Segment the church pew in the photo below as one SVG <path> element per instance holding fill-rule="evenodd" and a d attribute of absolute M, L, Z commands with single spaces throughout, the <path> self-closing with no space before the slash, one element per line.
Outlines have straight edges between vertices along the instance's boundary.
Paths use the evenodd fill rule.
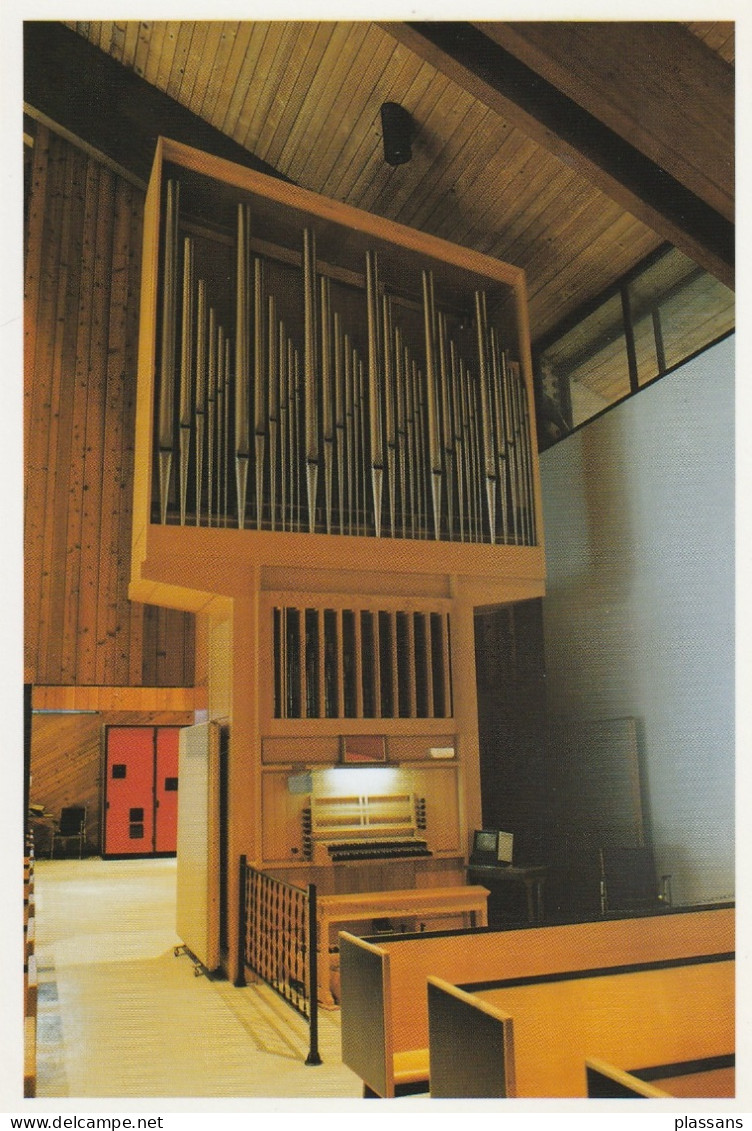
<path fill-rule="evenodd" d="M 428 1048 L 395 1051 L 393 1046 L 392 999 L 389 962 L 381 948 L 341 931 L 340 939 L 352 940 L 358 947 L 340 948 L 340 978 L 348 988 L 348 1008 L 341 1013 L 341 1033 L 343 1060 L 363 1081 L 365 1095 L 391 1099 L 397 1095 L 428 1091 Z"/>
<path fill-rule="evenodd" d="M 513 1063 L 514 1073 L 506 1094 L 520 1098 L 579 1098 L 589 1094 L 585 1063 L 590 1055 L 614 1065 L 661 1065 L 667 1077 L 671 1065 L 722 1059 L 734 1053 L 734 958 L 722 953 L 696 959 L 592 969 L 539 978 L 502 980 L 459 987 L 480 1006 L 490 1006 L 509 1021 L 510 1031 L 503 1061 Z M 466 1058 L 461 1081 L 462 1095 L 483 1095 L 488 1075 L 487 1054 L 473 1045 L 473 1018 L 458 1016 L 454 999 L 433 979 L 433 994 L 443 997 L 443 1009 L 454 1009 L 457 1046 Z M 450 1068 L 448 1082 L 439 1078 L 447 1057 L 439 1052 L 435 1061 L 433 1035 L 429 1025 L 430 1094 L 448 1096 L 457 1081 L 457 1068 Z"/>
<path fill-rule="evenodd" d="M 24 999 L 24 1070 L 23 1093 L 25 1098 L 34 1098 L 36 1094 L 36 1055 L 38 988 L 37 965 L 35 950 L 35 937 L 34 864 L 33 853 L 24 858 L 24 964 L 23 977 Z"/>
<path fill-rule="evenodd" d="M 427 983 L 430 1077 L 430 1093 L 432 1098 L 504 1098 L 515 1095 L 512 1019 L 492 1005 L 441 979 L 429 977 Z"/>
<path fill-rule="evenodd" d="M 599 1059 L 590 1057 L 586 1058 L 587 1093 L 589 1098 L 726 1098 L 735 1095 L 735 1057 L 730 1055 L 672 1065 L 648 1066 L 629 1072 Z"/>
<path fill-rule="evenodd" d="M 426 979 L 432 975 L 456 984 L 483 979 L 534 975 L 577 969 L 584 965 L 601 966 L 684 957 L 734 949 L 734 907 L 671 912 L 659 915 L 493 931 L 440 932 L 368 941 L 340 931 L 340 992 L 343 1061 L 365 1080 L 364 1067 L 374 1079 L 374 1064 L 391 1064 L 395 1055 L 411 1054 L 413 1060 L 425 1058 L 428 1045 Z M 389 1067 L 380 1067 L 378 1081 L 389 1080 Z M 366 1019 L 362 1003 L 371 1000 Z M 379 994 L 371 998 L 374 984 L 379 986 Z"/>

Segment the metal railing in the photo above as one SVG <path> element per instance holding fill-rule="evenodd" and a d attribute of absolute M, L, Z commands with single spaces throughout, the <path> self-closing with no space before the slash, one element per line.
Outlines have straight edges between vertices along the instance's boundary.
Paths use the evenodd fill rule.
<path fill-rule="evenodd" d="M 248 967 L 274 990 L 309 1023 L 309 1049 L 305 1063 L 311 1065 L 322 1064 L 318 1046 L 318 1012 L 316 886 L 311 884 L 304 889 L 282 882 L 248 865 L 246 856 L 240 856 L 240 950 L 242 959 L 239 984 L 244 984 L 244 968 Z"/>

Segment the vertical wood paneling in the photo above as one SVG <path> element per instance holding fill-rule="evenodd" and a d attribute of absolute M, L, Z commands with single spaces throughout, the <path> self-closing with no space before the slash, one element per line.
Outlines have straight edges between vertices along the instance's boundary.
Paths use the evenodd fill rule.
<path fill-rule="evenodd" d="M 119 486 L 122 479 L 122 448 L 126 309 L 128 296 L 127 251 L 130 220 L 128 202 L 129 185 L 114 183 L 114 216 L 109 273 L 110 283 L 108 318 L 108 346 L 106 356 L 103 360 L 105 403 L 104 431 L 107 439 L 102 468 L 101 517 L 103 528 L 108 527 L 118 535 L 121 500 Z M 114 684 L 114 648 L 104 647 L 107 642 L 115 640 L 118 626 L 118 579 L 119 561 L 102 538 L 100 542 L 99 593 L 97 620 L 97 661 L 95 682 L 99 684 Z"/>
<path fill-rule="evenodd" d="M 59 403 L 55 429 L 50 429 L 49 469 L 47 499 L 52 511 L 48 524 L 47 539 L 50 546 L 44 562 L 49 561 L 48 588 L 49 620 L 45 670 L 61 670 L 65 621 L 56 612 L 64 607 L 66 575 L 69 507 L 58 505 L 58 501 L 67 496 L 72 466 L 72 436 L 76 366 L 77 319 L 71 315 L 78 309 L 80 288 L 84 211 L 83 204 L 86 188 L 86 161 L 83 155 L 70 147 L 68 153 L 65 208 L 58 287 L 58 298 L 53 361 L 53 400 Z M 56 448 L 52 449 L 52 436 L 56 432 Z"/>
<path fill-rule="evenodd" d="M 193 617 L 173 610 L 151 609 L 128 601 L 135 427 L 135 390 L 143 205 L 142 192 L 40 125 L 33 150 L 27 217 L 25 273 L 25 666 L 33 683 L 53 685 L 190 685 L 193 678 Z"/>
<path fill-rule="evenodd" d="M 93 234 L 95 230 L 98 199 L 98 168 L 94 162 L 87 162 L 81 263 L 81 282 L 79 296 L 73 401 L 72 443 L 68 489 L 68 548 L 65 576 L 61 681 L 72 684 L 76 678 L 77 634 L 80 602 L 82 519 L 84 492 L 84 467 L 88 381 L 88 359 L 93 293 Z"/>

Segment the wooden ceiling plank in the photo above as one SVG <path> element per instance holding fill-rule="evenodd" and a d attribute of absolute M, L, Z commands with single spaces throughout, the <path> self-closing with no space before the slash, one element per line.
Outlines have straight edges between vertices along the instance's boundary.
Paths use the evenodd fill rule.
<path fill-rule="evenodd" d="M 134 20 L 126 22 L 122 58 L 122 63 L 130 69 L 134 69 L 134 62 L 138 46 L 140 34 L 140 22 Z"/>
<path fill-rule="evenodd" d="M 167 25 L 165 21 L 151 21 L 150 32 L 148 43 L 148 49 L 144 62 L 143 78 L 152 85 L 157 85 L 157 79 L 162 48 L 167 30 Z"/>
<path fill-rule="evenodd" d="M 646 250 L 639 247 L 634 239 L 633 220 L 628 214 L 622 213 L 603 218 L 599 225 L 591 231 L 587 243 L 571 234 L 567 238 L 572 241 L 571 262 L 567 266 L 565 275 L 556 257 L 540 265 L 540 272 L 536 271 L 531 292 L 534 300 L 549 290 L 560 295 L 561 314 L 555 321 L 560 321 L 565 311 L 580 305 L 572 299 L 580 277 L 590 279 L 590 293 L 599 293 L 592 283 L 593 277 L 603 272 L 604 254 L 613 256 L 612 263 L 606 273 L 605 286 L 614 280 L 613 265 L 617 260 L 616 249 L 622 241 L 623 257 L 621 274 L 625 274 L 654 248 L 649 246 Z M 565 309 L 564 304 L 567 293 L 570 296 Z M 628 239 L 633 241 L 629 244 L 625 243 Z M 542 331 L 536 330 L 536 337 Z"/>
<path fill-rule="evenodd" d="M 219 88 L 210 119 L 214 126 L 235 137 L 234 130 L 225 127 L 230 104 L 238 86 L 244 87 L 246 80 L 246 62 L 251 42 L 254 34 L 261 36 L 262 40 L 266 33 L 267 24 L 254 21 L 242 21 L 238 26 L 229 54 L 225 74 Z"/>
<path fill-rule="evenodd" d="M 534 302 L 538 318 L 535 335 L 536 339 L 546 335 L 573 311 L 580 309 L 597 295 L 609 289 L 618 273 L 625 275 L 660 246 L 655 235 L 635 220 L 630 226 L 625 218 L 625 226 L 618 232 L 611 231 L 604 234 L 601 251 L 615 234 L 623 240 L 624 247 L 613 249 L 607 246 L 605 262 L 591 260 L 587 274 L 579 269 L 579 263 L 562 268 L 535 297 Z"/>
<path fill-rule="evenodd" d="M 260 129 L 256 131 L 255 150 L 259 155 L 264 154 L 264 160 L 268 159 L 270 148 L 278 129 L 286 108 L 289 94 L 309 49 L 312 32 L 310 24 L 297 23 L 292 25 L 294 38 L 290 45 L 289 54 L 284 60 L 285 65 L 273 75 L 269 75 L 267 80 L 271 89 L 272 99 Z M 282 61 L 278 55 L 277 60 Z"/>
<path fill-rule="evenodd" d="M 201 118 L 216 127 L 215 112 L 215 107 L 221 91 L 233 45 L 240 26 L 238 21 L 222 23 L 221 33 L 201 105 L 197 112 Z"/>
<path fill-rule="evenodd" d="M 319 191 L 326 170 L 337 164 L 343 148 L 363 105 L 372 95 L 378 76 L 383 73 L 384 60 L 379 51 L 379 38 L 372 24 L 362 23 L 349 28 L 346 44 L 325 88 L 321 93 L 319 102 L 322 125 L 318 135 L 312 136 L 310 146 L 302 137 L 290 165 L 290 175 L 296 181 L 304 179 L 307 186 Z"/>
<path fill-rule="evenodd" d="M 167 21 L 154 84 L 161 92 L 166 93 L 169 79 L 175 54 L 180 27 L 180 21 Z"/>
<path fill-rule="evenodd" d="M 348 109 L 339 95 L 354 55 L 358 53 L 368 28 L 366 22 L 355 25 L 337 22 L 306 95 L 304 116 L 300 114 L 280 159 L 290 178 L 297 181 L 304 174 L 310 157 L 329 152 L 329 139 L 337 123 Z M 306 186 L 310 184 L 306 173 Z"/>
<path fill-rule="evenodd" d="M 298 67 L 289 77 L 291 81 L 286 85 L 284 97 L 281 104 L 281 113 L 273 135 L 267 149 L 269 155 L 267 159 L 277 167 L 284 171 L 281 155 L 294 128 L 320 60 L 333 31 L 332 25 L 325 22 L 305 24 L 300 43 L 303 49 Z"/>
<path fill-rule="evenodd" d="M 426 180 L 431 174 L 433 158 L 430 148 L 433 121 L 441 128 L 441 123 L 450 112 L 455 99 L 456 90 L 446 77 L 437 73 L 419 101 L 411 112 L 417 126 L 418 136 L 413 144 L 412 159 L 407 165 L 396 168 L 388 189 L 383 184 L 378 194 L 365 193 L 366 208 L 396 219 L 400 217 L 403 204 L 409 195 L 411 186 L 415 179 Z"/>
<path fill-rule="evenodd" d="M 145 73 L 150 52 L 153 29 L 153 25 L 148 21 L 139 21 L 138 26 L 138 39 L 132 64 L 134 72 L 140 77 L 145 77 Z"/>
<path fill-rule="evenodd" d="M 554 217 L 545 216 L 545 235 L 541 232 L 536 233 L 538 238 L 529 244 L 529 254 L 524 257 L 521 264 L 535 281 L 531 287 L 542 288 L 550 278 L 550 272 L 558 270 L 561 248 L 566 248 L 567 259 L 573 262 L 590 248 L 603 231 L 626 215 L 615 203 L 607 199 L 601 201 L 599 207 L 594 207 L 595 201 L 594 191 L 584 183 L 569 206 Z"/>
<path fill-rule="evenodd" d="M 280 154 L 279 161 L 280 167 L 294 180 L 301 167 L 300 152 L 302 148 L 315 151 L 322 126 L 331 106 L 331 87 L 337 82 L 340 63 L 346 50 L 350 30 L 349 25 L 338 22 L 328 25 L 329 36 L 321 51 L 314 70 L 308 82 L 304 97 L 300 103 L 297 115 Z"/>
<path fill-rule="evenodd" d="M 493 241 L 498 225 L 503 223 L 504 214 L 512 212 L 511 204 L 507 204 L 504 198 L 515 176 L 522 173 L 536 148 L 533 143 L 518 131 L 514 131 L 502 149 L 492 156 L 487 165 L 484 178 L 488 183 L 463 238 L 473 245 L 476 240 L 485 247 Z"/>
<path fill-rule="evenodd" d="M 435 160 L 436 172 L 430 185 L 416 185 L 404 207 L 403 212 L 410 226 L 421 227 L 447 192 L 452 193 L 455 177 L 466 162 L 470 153 L 478 146 L 484 121 L 489 113 L 488 109 L 468 95 L 463 101 L 464 112 L 456 123 L 455 128 Z"/>
<path fill-rule="evenodd" d="M 109 54 L 119 62 L 123 64 L 126 37 L 127 23 L 122 21 L 114 21 L 111 26 L 111 37 L 110 41 Z"/>
<path fill-rule="evenodd" d="M 509 55 L 470 25 L 441 22 L 419 24 L 389 24 L 385 27 L 450 76 L 563 160 L 570 163 L 609 196 L 683 250 L 706 269 L 733 287 L 734 259 L 734 237 L 732 225 L 636 151 L 567 100 Z"/>
<path fill-rule="evenodd" d="M 201 21 L 192 25 L 192 35 L 186 60 L 178 90 L 174 98 L 188 108 L 193 104 L 195 86 L 201 61 L 204 57 L 209 28 L 209 23 Z"/>
<path fill-rule="evenodd" d="M 326 175 L 320 191 L 325 195 L 344 200 L 349 199 L 346 186 L 353 184 L 356 174 L 357 154 L 364 151 L 373 154 L 380 106 L 387 101 L 396 101 L 402 104 L 411 85 L 425 64 L 400 44 L 396 44 L 394 51 L 387 53 L 381 74 L 377 78 L 369 97 L 364 101 L 358 114 L 354 117 L 350 131 L 336 163 Z M 390 37 L 382 36 L 387 43 L 395 43 Z M 379 60 L 383 57 L 383 48 L 379 48 Z M 382 144 L 378 125 L 378 145 Z"/>
<path fill-rule="evenodd" d="M 567 207 L 566 203 L 576 192 L 581 180 L 578 175 L 545 153 L 531 175 L 524 201 L 519 202 L 499 234 L 500 245 L 508 249 L 512 260 L 525 252 L 524 248 L 534 236 L 531 232 L 532 227 L 541 225 L 541 215 L 549 215 L 550 211 L 558 206 Z"/>
<path fill-rule="evenodd" d="M 190 111 L 200 117 L 206 91 L 221 38 L 223 25 L 221 21 L 211 20 L 203 23 L 202 30 L 202 49 L 193 62 L 191 73 L 192 82 L 190 100 L 184 103 Z"/>
<path fill-rule="evenodd" d="M 504 160 L 507 153 L 510 158 L 526 140 L 520 131 L 510 129 L 504 124 L 501 131 L 497 133 L 494 128 L 495 117 L 493 113 L 489 123 L 490 131 L 487 143 L 478 142 L 472 149 L 453 186 L 453 193 L 447 196 L 430 220 L 441 232 L 443 237 L 458 242 L 462 242 L 468 229 L 473 225 L 475 216 L 484 208 L 485 194 L 493 188 L 489 178 L 489 162 L 493 168 L 495 162 Z"/>
<path fill-rule="evenodd" d="M 270 100 L 274 84 L 269 81 L 270 76 L 278 74 L 276 63 L 281 42 L 289 31 L 289 25 L 285 23 L 258 22 L 254 22 L 244 57 L 237 70 L 221 128 L 239 143 L 255 150 L 256 139 L 252 133 L 249 141 L 249 133 L 256 113 L 266 98 Z"/>
<path fill-rule="evenodd" d="M 321 147 L 312 156 L 312 164 L 307 169 L 307 175 L 311 180 L 311 187 L 323 193 L 328 180 L 336 171 L 346 168 L 363 129 L 372 129 L 382 101 L 389 100 L 382 97 L 385 76 L 392 64 L 392 54 L 385 50 L 386 37 L 381 36 L 375 25 L 370 24 L 366 36 L 345 77 L 339 97 L 343 112 L 339 114 L 335 130 L 331 136 L 327 148 Z"/>
<path fill-rule="evenodd" d="M 182 100 L 182 87 L 186 69 L 190 57 L 193 34 L 193 24 L 182 22 L 179 27 L 176 38 L 176 44 L 168 78 L 163 91 L 176 100 Z"/>

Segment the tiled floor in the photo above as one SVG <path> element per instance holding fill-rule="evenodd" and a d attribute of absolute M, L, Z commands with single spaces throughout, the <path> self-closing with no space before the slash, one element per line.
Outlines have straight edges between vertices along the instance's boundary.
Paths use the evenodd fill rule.
<path fill-rule="evenodd" d="M 174 930 L 176 864 L 172 859 L 125 861 L 84 860 L 37 860 L 35 873 L 39 986 L 37 1097 L 267 1097 L 356 1098 L 362 1095 L 360 1081 L 341 1063 L 338 1012 L 320 1012 L 319 1046 L 323 1064 L 307 1066 L 308 1025 L 266 986 L 238 988 L 225 980 L 195 976 L 191 958 L 173 953 L 180 942 Z"/>

